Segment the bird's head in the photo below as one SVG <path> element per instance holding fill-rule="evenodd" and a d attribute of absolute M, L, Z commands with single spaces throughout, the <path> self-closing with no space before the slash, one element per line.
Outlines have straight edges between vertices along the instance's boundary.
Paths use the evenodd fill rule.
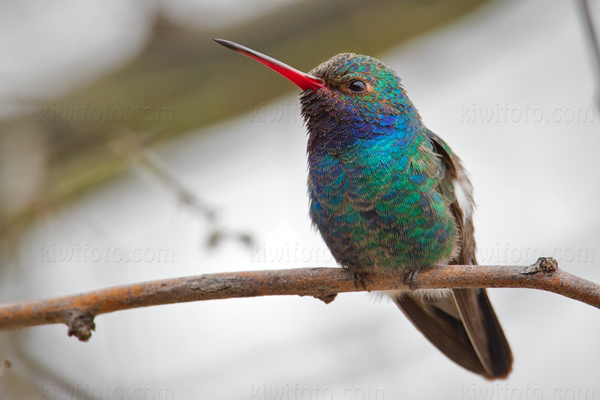
<path fill-rule="evenodd" d="M 401 84 L 400 79 L 393 70 L 377 59 L 367 56 L 350 53 L 343 53 L 337 55 L 310 71 L 309 75 L 322 79 L 326 88 L 319 90 L 306 90 L 302 93 L 301 100 L 303 114 L 308 122 L 312 118 L 324 117 L 329 114 L 336 121 L 346 121 L 350 119 L 355 119 L 367 122 L 378 122 L 385 126 L 392 125 L 398 118 L 415 111 Z"/>
<path fill-rule="evenodd" d="M 303 90 L 300 100 L 302 114 L 306 121 L 310 136 L 330 136 L 334 134 L 348 138 L 344 142 L 366 135 L 370 137 L 386 133 L 391 127 L 420 123 L 420 118 L 401 85 L 400 78 L 384 63 L 372 57 L 350 53 L 338 54 L 315 68 L 307 74 L 297 70 L 277 60 L 235 43 L 220 39 L 214 39 L 220 44 L 257 61 L 272 69 L 288 79 Z"/>

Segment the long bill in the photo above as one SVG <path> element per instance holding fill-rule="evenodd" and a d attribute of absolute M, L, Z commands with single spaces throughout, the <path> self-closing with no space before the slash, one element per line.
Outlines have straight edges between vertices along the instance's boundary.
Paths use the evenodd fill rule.
<path fill-rule="evenodd" d="M 311 89 L 313 90 L 317 90 L 321 88 L 326 89 L 325 83 L 323 79 L 314 76 L 300 71 L 277 60 L 241 45 L 230 41 L 215 38 L 214 41 L 234 51 L 253 59 L 266 66 L 283 76 L 299 87 L 303 90 Z"/>

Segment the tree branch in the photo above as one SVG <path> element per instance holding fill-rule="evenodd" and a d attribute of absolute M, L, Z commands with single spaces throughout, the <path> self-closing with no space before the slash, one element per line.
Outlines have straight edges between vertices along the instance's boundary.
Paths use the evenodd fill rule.
<path fill-rule="evenodd" d="M 600 84 L 600 41 L 598 37 L 592 16 L 591 6 L 590 5 L 589 0 L 579 0 L 580 7 L 582 11 L 584 23 L 587 35 L 588 35 L 590 44 L 595 60 L 595 66 L 596 74 L 599 80 L 597 84 Z M 600 110 L 600 102 L 596 101 L 596 107 Z"/>
<path fill-rule="evenodd" d="M 407 274 L 403 271 L 388 274 L 372 273 L 361 275 L 360 287 L 352 274 L 341 268 L 305 268 L 301 269 L 238 272 L 202 275 L 146 282 L 109 288 L 70 296 L 0 305 L 0 330 L 16 329 L 47 324 L 64 323 L 69 327 L 69 336 L 74 336 L 86 342 L 95 328 L 94 317 L 98 315 L 123 310 L 158 305 L 206 300 L 277 295 L 289 295 L 312 296 L 329 303 L 341 292 L 396 290 L 409 290 L 406 280 Z M 541 258 L 531 266 L 507 266 L 449 265 L 422 270 L 410 277 L 410 284 L 423 289 L 446 288 L 527 288 L 543 290 L 559 294 L 600 308 L 600 285 L 560 270 L 555 260 L 551 258 Z"/>

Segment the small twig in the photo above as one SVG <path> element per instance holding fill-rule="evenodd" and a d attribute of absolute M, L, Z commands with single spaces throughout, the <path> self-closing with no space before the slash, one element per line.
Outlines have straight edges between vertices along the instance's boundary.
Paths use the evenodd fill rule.
<path fill-rule="evenodd" d="M 593 17 L 592 17 L 590 5 L 588 0 L 579 0 L 580 6 L 582 10 L 584 22 L 587 34 L 589 38 L 592 49 L 595 59 L 595 67 L 599 88 L 600 86 L 600 40 L 598 37 L 595 27 Z M 600 110 L 600 98 L 597 102 L 597 106 Z"/>
<path fill-rule="evenodd" d="M 149 173 L 164 187 L 175 195 L 179 202 L 191 210 L 197 215 L 206 220 L 210 227 L 210 233 L 206 244 L 210 248 L 216 247 L 219 243 L 225 239 L 230 239 L 237 240 L 250 248 L 254 240 L 250 234 L 244 232 L 240 232 L 222 227 L 217 217 L 216 211 L 198 197 L 194 192 L 181 182 L 176 176 L 171 173 L 158 155 L 147 148 L 143 140 L 132 132 L 121 133 L 119 139 L 113 141 L 112 146 L 113 150 L 119 155 L 124 158 L 139 166 Z"/>
<path fill-rule="evenodd" d="M 11 368 L 12 364 L 9 360 L 4 359 L 0 364 L 0 378 L 2 378 L 5 373 Z"/>
<path fill-rule="evenodd" d="M 403 271 L 388 274 L 362 273 L 364 287 L 356 284 L 353 275 L 341 268 L 315 268 L 263 271 L 255 271 L 212 274 L 154 281 L 109 288 L 87 293 L 51 299 L 31 301 L 0 306 L 0 330 L 15 329 L 48 324 L 63 323 L 69 327 L 69 335 L 73 335 L 84 341 L 88 340 L 94 327 L 94 316 L 122 310 L 149 306 L 207 300 L 277 295 L 289 295 L 312 296 L 328 303 L 339 293 L 346 292 L 392 290 L 410 290 L 405 283 Z M 542 258 L 532 266 L 502 266 L 454 265 L 442 266 L 421 271 L 410 280 L 419 288 L 525 288 L 538 289 L 556 293 L 600 308 L 600 286 L 558 269 L 555 260 Z"/>

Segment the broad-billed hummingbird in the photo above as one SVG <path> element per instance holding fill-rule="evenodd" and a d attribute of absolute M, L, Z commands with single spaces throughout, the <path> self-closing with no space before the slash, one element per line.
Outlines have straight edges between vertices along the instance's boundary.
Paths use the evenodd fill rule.
<path fill-rule="evenodd" d="M 337 262 L 358 276 L 367 272 L 386 272 L 404 269 L 411 275 L 422 269 L 445 264 L 476 265 L 473 217 L 474 204 L 471 184 L 460 160 L 445 142 L 426 127 L 403 87 L 400 78 L 382 62 L 372 57 L 350 53 L 338 54 L 306 74 L 253 50 L 226 40 L 215 39 L 219 44 L 258 61 L 287 78 L 303 90 L 300 97 L 301 109 L 308 131 L 308 191 L 310 199 L 310 216 Z M 512 366 L 512 352 L 484 288 L 443 290 L 415 290 L 387 293 L 415 326 L 444 354 L 463 367 L 489 379 L 504 378 L 510 373 Z"/>

